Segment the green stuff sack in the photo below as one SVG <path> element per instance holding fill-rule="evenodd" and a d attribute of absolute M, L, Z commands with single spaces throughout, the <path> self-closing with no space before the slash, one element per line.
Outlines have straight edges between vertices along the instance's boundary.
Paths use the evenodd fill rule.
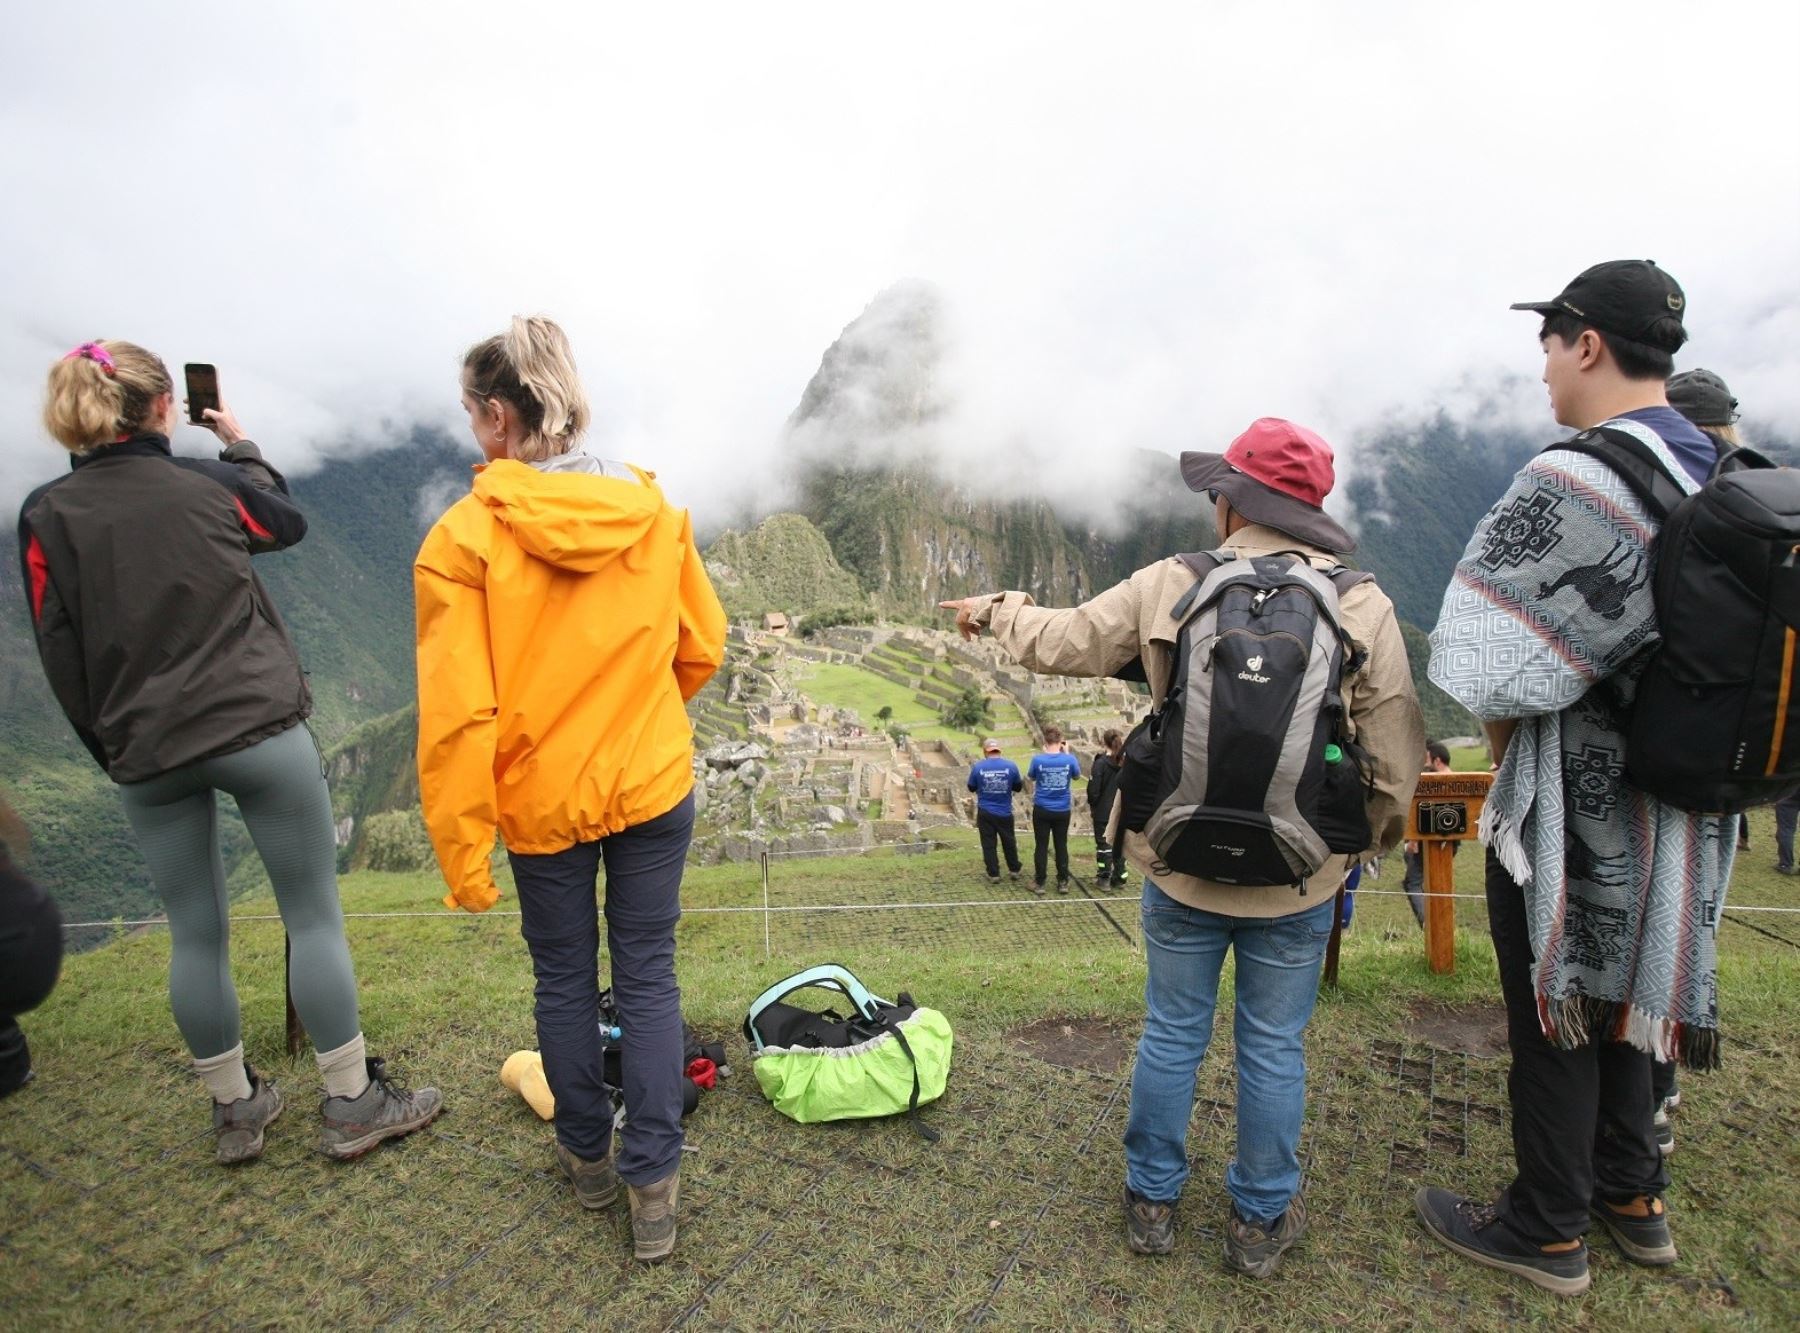
<path fill-rule="evenodd" d="M 873 996 L 849 970 L 829 963 L 795 974 L 767 989 L 751 1006 L 742 1027 L 753 1054 L 753 1070 L 764 1095 L 784 1114 L 801 1123 L 907 1114 L 916 1131 L 933 1141 L 938 1134 L 917 1119 L 917 1107 L 940 1097 L 945 1088 L 952 1058 L 953 1034 L 947 1019 L 937 1011 L 916 1005 L 905 992 L 894 1003 Z M 853 1011 L 847 1018 L 830 1009 L 818 1011 L 784 1003 L 787 996 L 810 987 L 835 991 L 848 1000 Z"/>

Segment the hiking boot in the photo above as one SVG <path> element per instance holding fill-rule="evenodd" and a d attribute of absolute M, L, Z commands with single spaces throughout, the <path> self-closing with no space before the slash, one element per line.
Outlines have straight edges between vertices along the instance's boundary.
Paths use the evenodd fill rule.
<path fill-rule="evenodd" d="M 672 1253 L 676 1238 L 676 1213 L 679 1189 L 679 1168 L 675 1172 L 648 1186 L 627 1185 L 635 1258 L 641 1262 L 652 1263 L 661 1261 Z"/>
<path fill-rule="evenodd" d="M 1670 1233 L 1667 1210 L 1661 1199 L 1655 1196 L 1640 1196 L 1627 1204 L 1615 1205 L 1596 1200 L 1591 1205 L 1592 1216 L 1609 1232 L 1620 1250 L 1632 1261 L 1645 1266 L 1665 1266 L 1675 1262 L 1678 1254 Z M 1644 1208 L 1642 1216 L 1629 1210 Z"/>
<path fill-rule="evenodd" d="M 265 1128 L 278 1117 L 284 1104 L 276 1085 L 260 1078 L 247 1063 L 244 1068 L 251 1087 L 250 1096 L 227 1103 L 214 1103 L 212 1117 L 216 1143 L 216 1159 L 219 1164 L 231 1165 L 253 1160 L 263 1153 Z"/>
<path fill-rule="evenodd" d="M 1659 1107 L 1653 1117 L 1654 1134 L 1659 1152 L 1665 1158 L 1671 1156 L 1674 1150 L 1674 1137 L 1670 1118 L 1665 1107 Z"/>
<path fill-rule="evenodd" d="M 1056 888 L 1059 895 L 1067 895 L 1070 891 L 1070 880 L 1066 879 L 1058 879 Z"/>
<path fill-rule="evenodd" d="M 442 1111 L 442 1095 L 432 1086 L 411 1092 L 387 1074 L 382 1058 L 366 1058 L 366 1069 L 371 1082 L 358 1098 L 326 1097 L 321 1110 L 325 1121 L 319 1148 L 327 1156 L 341 1161 L 358 1157 L 387 1139 L 407 1135 L 428 1124 Z"/>
<path fill-rule="evenodd" d="M 1282 1255 L 1300 1239 L 1306 1230 L 1307 1216 L 1302 1196 L 1295 1195 L 1272 1231 L 1243 1220 L 1234 1204 L 1230 1209 L 1224 1242 L 1224 1254 L 1227 1267 L 1252 1277 L 1263 1278 L 1271 1276 L 1279 1265 Z"/>
<path fill-rule="evenodd" d="M 617 1197 L 619 1182 L 611 1153 L 601 1159 L 592 1161 L 580 1158 L 559 1141 L 555 1146 L 556 1157 L 565 1176 L 573 1183 L 575 1195 L 582 1207 L 592 1210 L 604 1209 L 613 1204 Z"/>
<path fill-rule="evenodd" d="M 1548 1251 L 1516 1235 L 1494 1205 L 1477 1203 L 1440 1188 L 1421 1187 L 1414 1197 L 1415 1211 L 1429 1235 L 1448 1248 L 1475 1262 L 1516 1274 L 1545 1289 L 1561 1295 L 1576 1295 L 1589 1289 L 1588 1248 L 1579 1240 L 1566 1250 Z"/>
<path fill-rule="evenodd" d="M 1123 1209 L 1127 1243 L 1132 1252 L 1149 1255 L 1170 1254 L 1174 1248 L 1173 1233 L 1173 1214 L 1176 1201 L 1156 1202 L 1142 1198 L 1127 1185 L 1124 1192 Z"/>

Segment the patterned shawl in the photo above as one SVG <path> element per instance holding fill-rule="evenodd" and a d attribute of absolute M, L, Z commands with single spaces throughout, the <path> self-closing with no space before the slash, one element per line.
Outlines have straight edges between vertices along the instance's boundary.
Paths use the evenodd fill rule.
<path fill-rule="evenodd" d="M 1430 678 L 1483 720 L 1519 720 L 1481 821 L 1480 835 L 1520 886 L 1525 899 L 1540 1020 L 1546 1038 L 1571 1049 L 1595 1038 L 1626 1041 L 1657 1056 L 1704 1068 L 1718 1064 L 1716 932 L 1735 849 L 1735 818 L 1695 815 L 1663 804 L 1624 782 L 1626 720 L 1639 677 L 1658 638 L 1651 589 L 1651 552 L 1657 524 L 1609 467 L 1585 455 L 1552 449 L 1535 458 L 1478 526 L 1456 571 L 1431 640 Z M 1689 492 L 1697 488 L 1654 431 L 1628 419 L 1606 423 L 1641 438 Z"/>

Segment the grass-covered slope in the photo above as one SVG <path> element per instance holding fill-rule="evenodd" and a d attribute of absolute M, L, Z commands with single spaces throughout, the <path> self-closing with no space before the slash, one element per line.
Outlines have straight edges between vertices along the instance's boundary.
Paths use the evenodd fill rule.
<path fill-rule="evenodd" d="M 1463 907 L 1456 976 L 1431 977 L 1403 903 L 1365 894 L 1344 950 L 1342 989 L 1324 994 L 1309 1033 L 1309 1112 L 1302 1148 L 1312 1231 L 1271 1282 L 1251 1284 L 1221 1270 L 1222 1174 L 1233 1147 L 1229 985 L 1200 1081 L 1189 1147 L 1195 1167 L 1177 1219 L 1177 1254 L 1155 1261 L 1127 1253 L 1117 1218 L 1131 1043 L 1141 1021 L 1142 959 L 1090 901 L 1054 898 L 1003 908 L 774 914 L 766 941 L 762 915 L 690 911 L 679 931 L 679 964 L 687 1017 L 730 1048 L 735 1073 L 689 1122 L 677 1256 L 657 1269 L 630 1263 L 624 1210 L 584 1213 L 553 1167 L 550 1130 L 496 1081 L 502 1059 L 533 1042 L 530 972 L 516 917 L 439 914 L 431 877 L 356 875 L 343 885 L 350 911 L 427 913 L 349 921 L 370 1043 L 412 1078 L 444 1089 L 448 1111 L 432 1129 L 347 1166 L 315 1155 L 317 1078 L 310 1058 L 283 1055 L 280 927 L 240 921 L 232 943 L 250 1060 L 281 1083 L 289 1101 L 262 1161 L 232 1172 L 213 1165 L 207 1113 L 166 1010 L 166 934 L 150 930 L 71 961 L 57 995 L 27 1021 L 41 1078 L 0 1107 L 0 1322 L 17 1327 L 661 1327 L 1006 1328 L 1789 1328 L 1800 1318 L 1799 950 L 1727 922 L 1722 940 L 1728 1062 L 1719 1074 L 1685 1076 L 1670 1199 L 1682 1261 L 1651 1273 L 1596 1245 L 1594 1290 L 1572 1303 L 1456 1260 L 1424 1239 L 1410 1213 L 1411 1192 L 1424 1181 L 1486 1194 L 1508 1173 L 1503 1060 L 1451 1049 L 1493 1049 L 1496 980 L 1477 902 Z M 958 1037 L 949 1093 L 923 1115 L 943 1136 L 929 1145 L 899 1122 L 796 1126 L 760 1100 L 737 1028 L 748 1000 L 775 977 L 826 958 L 845 961 L 881 994 L 905 990 L 949 1015 Z M 986 900 L 970 837 L 926 855 L 777 863 L 769 886 L 772 906 Z M 761 906 L 757 867 L 724 866 L 691 872 L 683 897 L 690 909 Z M 1740 901 L 1795 900 L 1768 870 L 1767 819 L 1735 890 Z M 1131 904 L 1104 904 L 1135 940 Z M 1800 938 L 1782 917 L 1761 924 Z"/>
<path fill-rule="evenodd" d="M 791 513 L 774 514 L 746 532 L 726 530 L 705 551 L 706 568 L 728 616 L 734 620 L 755 619 L 770 611 L 800 617 L 820 609 L 854 607 L 865 600 L 856 576 L 839 565 L 825 536 L 804 516 Z"/>

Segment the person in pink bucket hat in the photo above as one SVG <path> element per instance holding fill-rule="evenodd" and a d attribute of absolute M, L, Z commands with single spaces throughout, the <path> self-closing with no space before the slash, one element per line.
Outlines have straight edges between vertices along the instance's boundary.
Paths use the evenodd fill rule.
<path fill-rule="evenodd" d="M 1227 1268 L 1254 1278 L 1270 1276 L 1307 1227 L 1298 1151 L 1304 1109 L 1304 1032 L 1312 1012 L 1338 884 L 1347 868 L 1400 841 L 1425 737 L 1401 631 L 1391 602 L 1370 578 L 1344 569 L 1339 558 L 1354 549 L 1354 539 L 1322 507 L 1336 480 L 1332 449 L 1317 433 L 1289 421 L 1262 417 L 1218 453 L 1184 452 L 1179 463 L 1186 486 L 1213 499 L 1218 550 L 1157 560 L 1079 607 L 1049 610 L 1018 590 L 945 602 L 966 638 L 988 632 L 1019 664 L 1040 673 L 1144 680 L 1159 711 L 1178 685 L 1184 737 L 1205 725 L 1214 737 L 1230 699 L 1269 689 L 1234 715 L 1245 718 L 1283 689 L 1259 647 L 1230 681 L 1217 681 L 1219 657 L 1182 652 L 1183 620 L 1235 571 L 1335 592 L 1337 627 L 1352 645 L 1339 662 L 1343 726 L 1362 762 L 1368 787 L 1351 789 L 1353 837 L 1366 816 L 1369 846 L 1321 857 L 1309 874 L 1295 869 L 1284 884 L 1240 875 L 1238 883 L 1178 870 L 1152 848 L 1130 791 L 1133 747 L 1129 740 L 1108 839 L 1143 877 L 1142 922 L 1147 967 L 1145 1027 L 1137 1051 L 1125 1145 L 1123 1221 L 1127 1245 L 1140 1254 L 1167 1254 L 1175 1247 L 1175 1208 L 1189 1171 L 1186 1144 L 1198 1068 L 1210 1042 L 1225 955 L 1235 953 L 1237 1151 L 1224 1172 L 1232 1205 L 1221 1229 Z M 1207 802 L 1226 789 L 1239 810 L 1262 799 L 1243 791 L 1272 783 L 1265 755 L 1227 749 L 1205 775 Z M 1238 601 L 1260 608 L 1245 590 Z"/>

